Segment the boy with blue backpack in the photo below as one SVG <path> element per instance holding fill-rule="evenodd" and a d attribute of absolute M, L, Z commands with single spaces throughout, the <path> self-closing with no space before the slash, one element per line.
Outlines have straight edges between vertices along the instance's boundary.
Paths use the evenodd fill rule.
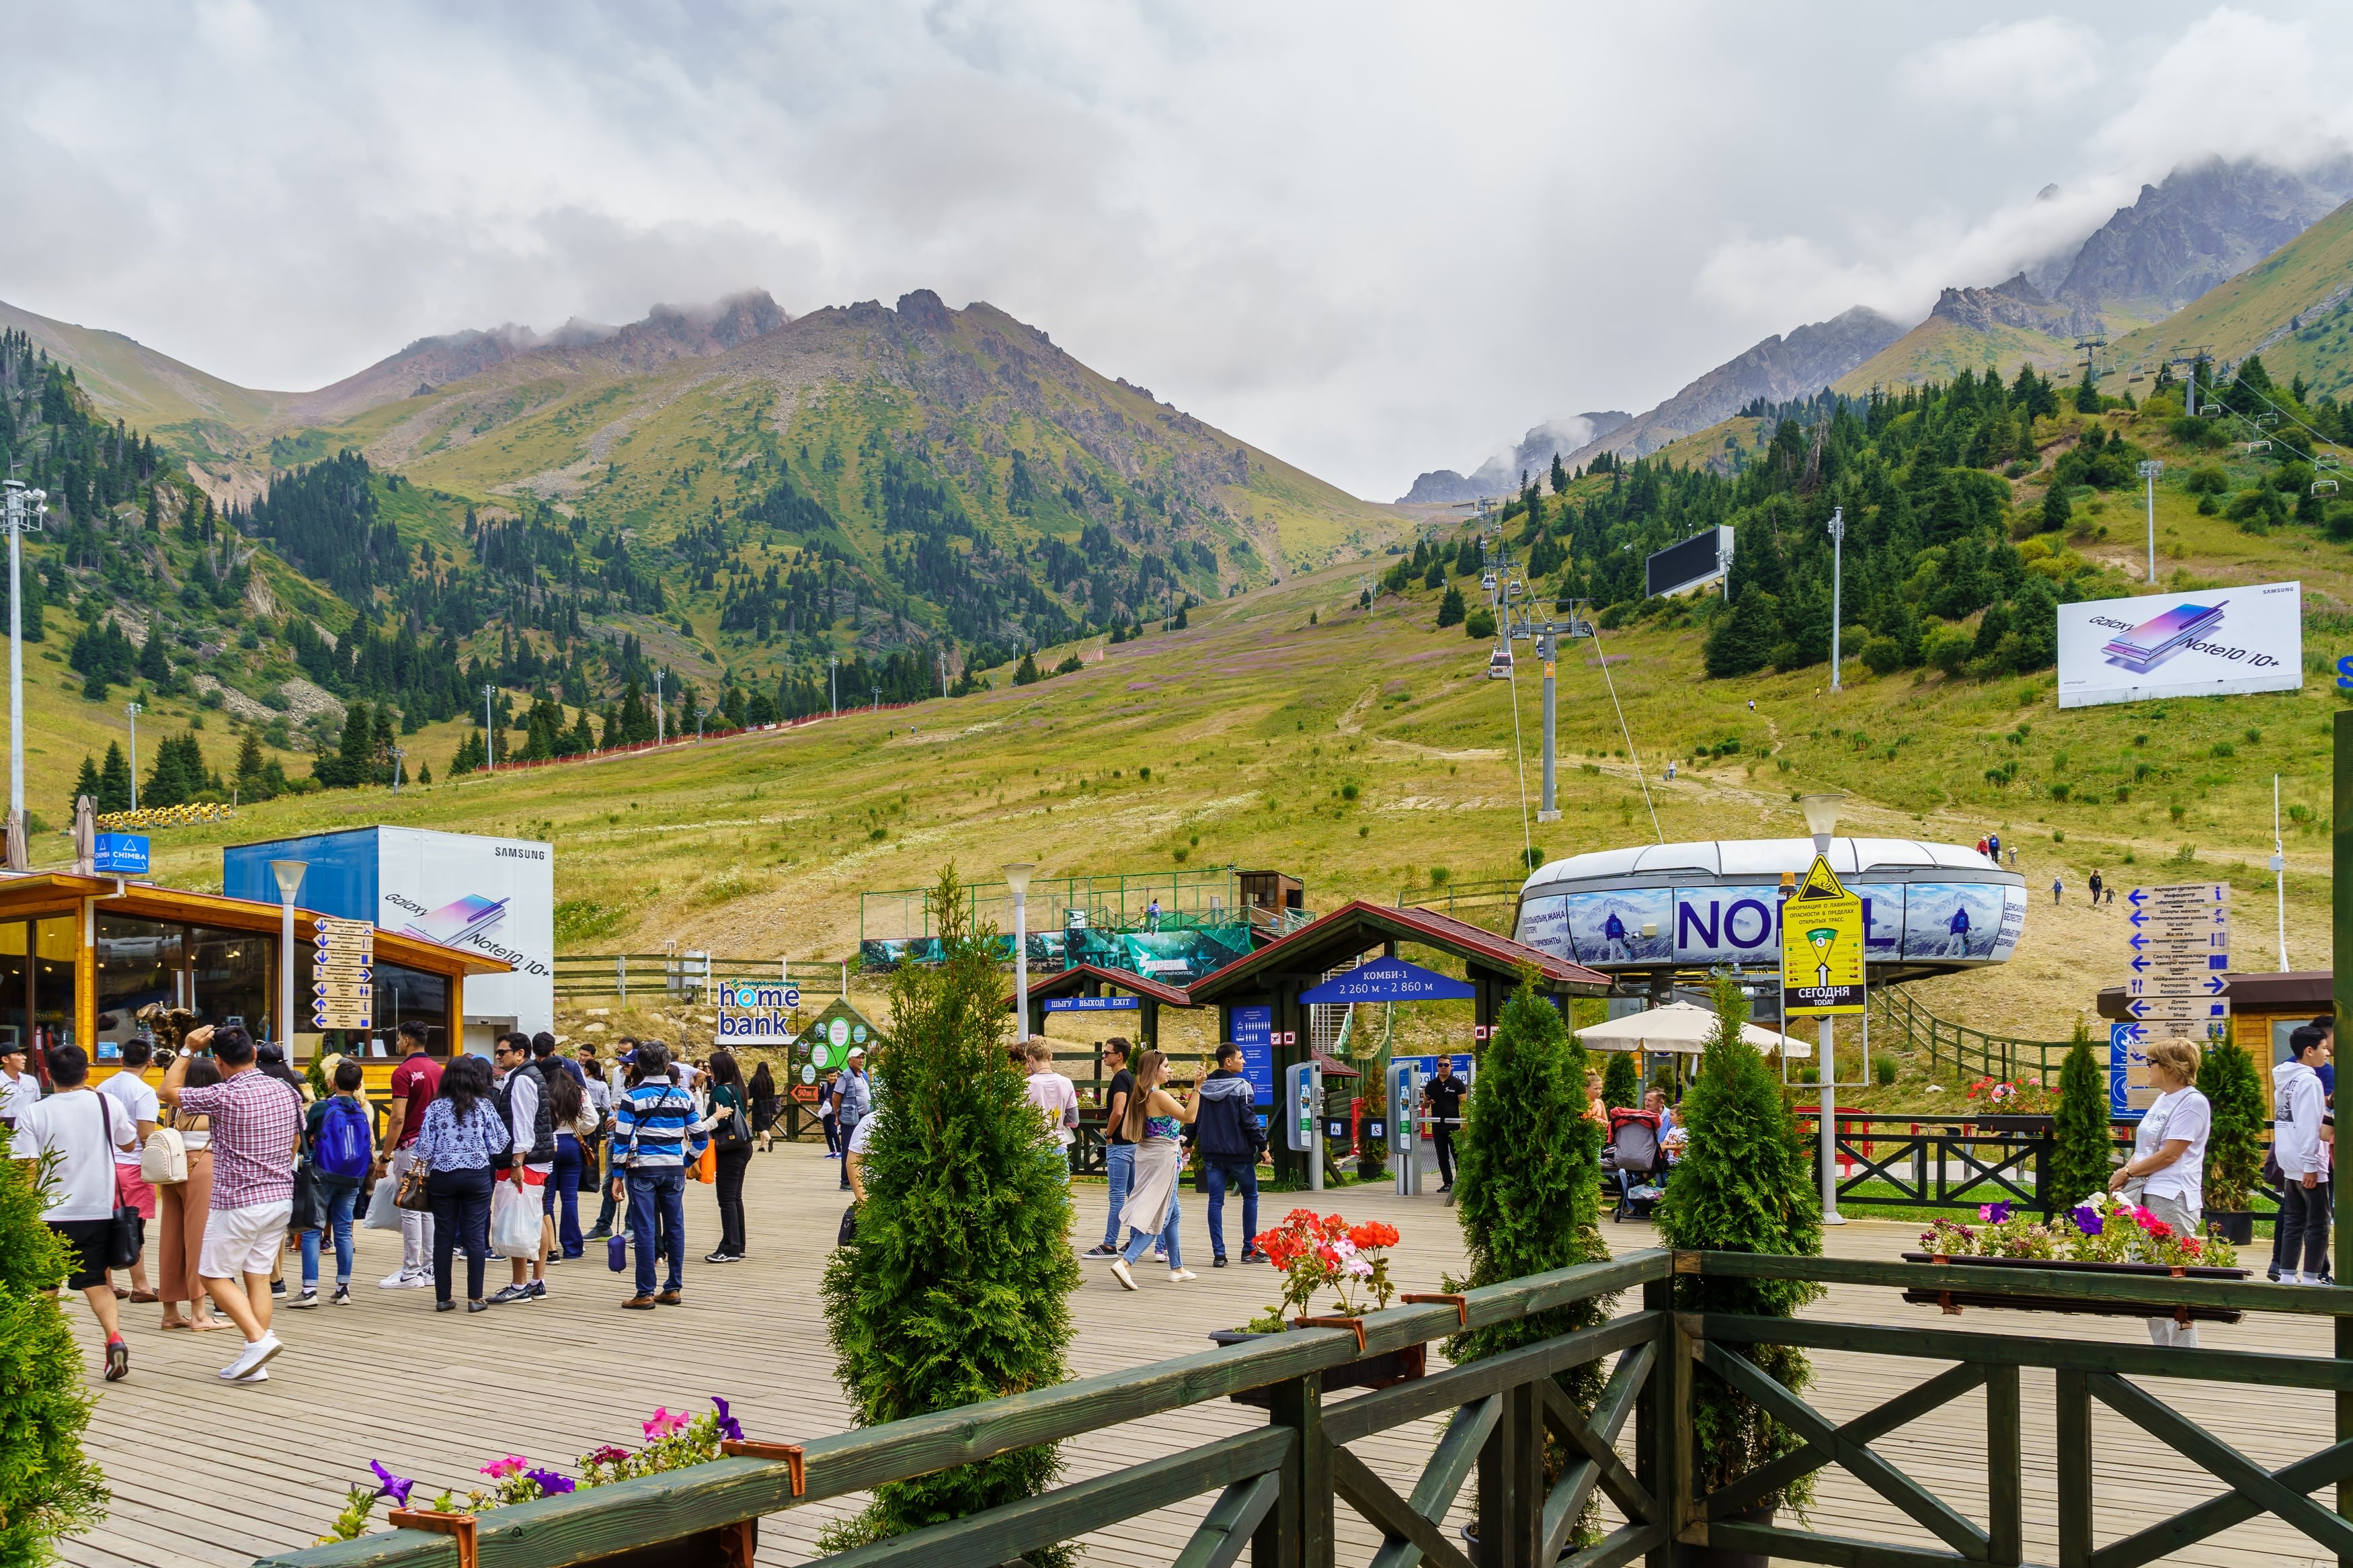
<path fill-rule="evenodd" d="M 290 1310 L 313 1308 L 319 1304 L 318 1286 L 323 1230 L 332 1226 L 338 1274 L 331 1304 L 350 1305 L 349 1283 L 353 1266 L 353 1217 L 358 1194 L 375 1162 L 373 1116 L 358 1094 L 364 1078 L 359 1062 L 345 1058 L 333 1070 L 334 1094 L 314 1103 L 307 1113 L 303 1148 L 318 1180 L 325 1207 L 325 1226 L 306 1228 L 301 1235 L 302 1278 L 301 1293 L 285 1303 Z"/>

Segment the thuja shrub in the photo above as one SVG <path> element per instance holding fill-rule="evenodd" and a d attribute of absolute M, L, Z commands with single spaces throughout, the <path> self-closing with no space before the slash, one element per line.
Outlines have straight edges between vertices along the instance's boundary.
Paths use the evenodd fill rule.
<path fill-rule="evenodd" d="M 2214 1044 L 2202 1055 L 2196 1085 L 2210 1101 L 2211 1122 L 2203 1191 L 2205 1207 L 2211 1212 L 2250 1213 L 2259 1186 L 2264 1150 L 2262 1136 L 2266 1110 L 2253 1055 L 2244 1048 L 2228 1040 Z"/>
<path fill-rule="evenodd" d="M 93 1404 L 64 1306 L 53 1292 L 69 1270 L 65 1248 L 44 1222 L 46 1170 L 8 1157 L 6 1131 L 0 1128 L 0 1564 L 39 1563 L 53 1560 L 52 1542 L 96 1525 L 111 1499 L 100 1469 L 83 1454 L 81 1440 Z"/>
<path fill-rule="evenodd" d="M 1587 1054 L 1568 1032 L 1560 1013 L 1535 993 L 1531 975 L 1524 975 L 1478 1058 L 1476 1084 L 1457 1147 L 1457 1215 L 1470 1265 L 1467 1279 L 1449 1282 L 1449 1289 L 1480 1287 L 1609 1258 L 1598 1224 L 1602 1129 L 1586 1116 Z M 1456 1363 L 1483 1358 L 1599 1322 L 1610 1310 L 1607 1299 L 1587 1300 L 1460 1333 L 1448 1342 L 1445 1353 Z M 1564 1388 L 1588 1411 L 1600 1385 L 1600 1366 L 1589 1363 L 1560 1377 Z"/>
<path fill-rule="evenodd" d="M 1713 988 L 1718 1024 L 1683 1100 L 1680 1118 L 1690 1137 L 1657 1213 L 1661 1243 L 1673 1248 L 1816 1257 L 1820 1251 L 1820 1205 L 1792 1110 L 1759 1052 L 1741 1037 L 1747 1001 L 1735 982 L 1721 978 Z M 1709 1491 L 1802 1447 L 1804 1438 L 1733 1387 L 1703 1369 L 1694 1373 L 1692 1401 L 1697 1485 Z M 1820 1287 L 1806 1281 L 1683 1275 L 1676 1281 L 1677 1307 L 1682 1311 L 1787 1317 L 1820 1293 Z M 1810 1382 L 1810 1363 L 1797 1347 L 1757 1344 L 1736 1347 L 1743 1354 L 1789 1390 L 1801 1392 Z M 1760 1505 L 1804 1507 L 1811 1494 L 1810 1474 L 1759 1500 Z"/>
<path fill-rule="evenodd" d="M 1614 1109 L 1636 1107 L 1639 1103 L 1641 1090 L 1640 1071 L 1634 1051 L 1613 1051 L 1607 1054 L 1602 1089 L 1605 1105 Z"/>
<path fill-rule="evenodd" d="M 935 965 L 903 964 L 892 974 L 892 1029 L 872 1060 L 877 1111 L 853 1241 L 833 1254 L 822 1288 L 838 1374 L 860 1426 L 872 1426 L 1055 1384 L 1064 1379 L 1071 1321 L 1067 1299 L 1081 1279 L 1068 1239 L 1071 1205 L 1039 1113 L 1007 1058 L 1002 982 L 993 956 L 996 932 L 971 921 L 965 892 L 950 866 L 929 899 L 944 960 Z M 1056 1447 L 1041 1445 L 877 1489 L 866 1510 L 828 1531 L 820 1545 L 829 1553 L 966 1516 L 1044 1491 L 1060 1471 Z M 1032 1563 L 1062 1563 L 1069 1554 L 1060 1548 L 1031 1554 Z"/>
<path fill-rule="evenodd" d="M 2096 1064 L 2087 1029 L 2079 1020 L 2061 1071 L 2059 1101 L 2055 1115 L 2048 1192 L 2060 1207 L 2068 1207 L 2105 1191 L 2112 1166 L 2113 1142 L 2110 1128 L 2110 1094 L 2106 1073 Z"/>

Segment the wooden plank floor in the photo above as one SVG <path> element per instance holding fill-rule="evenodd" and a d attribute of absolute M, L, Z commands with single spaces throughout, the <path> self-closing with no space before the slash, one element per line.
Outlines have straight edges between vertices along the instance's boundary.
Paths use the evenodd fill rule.
<path fill-rule="evenodd" d="M 593 1256 L 550 1270 L 551 1300 L 476 1315 L 436 1316 L 429 1291 L 384 1291 L 374 1284 L 397 1262 L 396 1235 L 361 1231 L 353 1307 L 279 1314 L 286 1351 L 265 1386 L 230 1389 L 213 1375 L 236 1352 L 235 1335 L 160 1334 L 155 1307 L 124 1308 L 133 1375 L 103 1390 L 89 1439 L 116 1498 L 107 1521 L 63 1552 L 74 1564 L 236 1565 L 313 1538 L 373 1458 L 433 1486 L 467 1486 L 476 1466 L 509 1452 L 568 1468 L 574 1457 L 605 1442 L 630 1443 L 655 1405 L 701 1410 L 713 1393 L 729 1398 L 751 1436 L 780 1441 L 819 1436 L 848 1425 L 815 1286 L 844 1203 L 833 1164 L 800 1145 L 754 1159 L 746 1187 L 753 1257 L 732 1266 L 701 1264 L 717 1233 L 711 1189 L 690 1187 L 687 1305 L 646 1315 L 617 1310 L 628 1289 Z M 1172 1287 L 1147 1267 L 1134 1295 L 1092 1263 L 1075 1301 L 1071 1373 L 1087 1376 L 1203 1349 L 1208 1331 L 1249 1318 L 1272 1297 L 1271 1270 L 1209 1268 L 1203 1198 L 1186 1193 L 1182 1237 L 1198 1281 Z M 2155 1392 L 2238 1448 L 2274 1468 L 2327 1444 L 2334 1429 L 2329 1396 L 2307 1391 L 2153 1383 Z M 2221 1489 L 2105 1411 L 2095 1423 L 2099 1541 L 2116 1539 Z M 1879 1441 L 1876 1451 L 1970 1516 L 1981 1518 L 1986 1494 L 1981 1393 Z M 1394 1273 L 1403 1288 L 1430 1289 L 1462 1261 L 1453 1213 L 1434 1196 L 1401 1201 L 1385 1187 L 1329 1194 L 1321 1206 L 1395 1223 L 1405 1236 Z M 1255 1426 L 1259 1413 L 1219 1402 L 1067 1445 L 1066 1478 L 1079 1479 Z M 1892 1292 L 1838 1287 L 1811 1313 L 1852 1321 L 2140 1340 L 2137 1321 L 1973 1310 L 1957 1319 L 1899 1302 Z M 1834 1352 L 1818 1354 L 1814 1405 L 1843 1420 L 1941 1370 L 1941 1364 Z M 2056 1558 L 2050 1373 L 2024 1374 L 2028 1561 Z M 1841 1469 L 1822 1477 L 1813 1527 L 1845 1535 L 1932 1546 L 1925 1532 Z M 1208 1501 L 1205 1498 L 1086 1542 L 1090 1563 L 1142 1567 L 1171 1561 Z M 2166 1561 L 2215 1565 L 2318 1563 L 2321 1553 L 2306 1537 L 2266 1517 Z M 2202 1331 L 2214 1348 L 2328 1353 L 2325 1321 L 2270 1318 Z M 1440 1428 L 1436 1419 L 1366 1440 L 1356 1451 L 1402 1492 L 1409 1489 Z M 775 1517 L 763 1523 L 762 1563 L 805 1563 L 820 1527 L 858 1506 L 853 1499 Z M 1908 1245 L 1915 1226 L 1858 1221 L 1831 1234 L 1840 1256 L 1890 1258 Z M 1105 1190 L 1084 1183 L 1076 1189 L 1079 1246 L 1101 1237 Z M 1338 1511 L 1343 1562 L 1366 1560 L 1378 1537 L 1343 1505 Z M 1652 1245 L 1649 1226 L 1604 1224 L 1619 1249 Z M 85 1310 L 75 1309 L 76 1326 L 94 1370 L 99 1339 Z M 1261 1227 L 1299 1200 L 1269 1194 Z M 1239 1256 L 1240 1215 L 1229 1203 L 1229 1249 Z"/>

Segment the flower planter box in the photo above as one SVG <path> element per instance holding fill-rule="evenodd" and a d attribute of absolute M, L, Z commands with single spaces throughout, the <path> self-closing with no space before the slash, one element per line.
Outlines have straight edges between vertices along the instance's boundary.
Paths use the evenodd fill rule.
<path fill-rule="evenodd" d="M 1426 1345 L 1417 1344 L 1370 1356 L 1323 1373 L 1324 1393 L 1354 1388 L 1378 1389 L 1423 1377 L 1426 1373 Z M 1219 1346 L 1240 1344 L 1268 1336 L 1249 1331 L 1213 1331 L 1208 1337 Z M 1229 1394 L 1229 1402 L 1263 1408 L 1270 1405 L 1269 1389 L 1262 1387 Z"/>
<path fill-rule="evenodd" d="M 2242 1321 L 2241 1309 L 2117 1301 L 2089 1301 L 2027 1295 L 1927 1289 L 1905 1289 L 1902 1300 L 1910 1304 L 1936 1305 L 1951 1314 L 1971 1306 L 1989 1308 L 2137 1318 L 2173 1317 L 2178 1322 L 2206 1321 L 2232 1324 Z M 2250 1276 L 2247 1268 L 2204 1266 L 2171 1267 L 2152 1264 L 1936 1255 L 1915 1251 L 1901 1254 L 1905 1262 L 2044 1270 L 2071 1273 L 2134 1275 L 2159 1279 L 2242 1280 Z"/>

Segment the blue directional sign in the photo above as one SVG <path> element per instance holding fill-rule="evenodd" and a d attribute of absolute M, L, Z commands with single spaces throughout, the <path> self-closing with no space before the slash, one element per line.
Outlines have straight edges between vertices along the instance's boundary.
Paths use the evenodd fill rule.
<path fill-rule="evenodd" d="M 1477 994 L 1471 985 L 1400 959 L 1379 958 L 1345 972 L 1300 994 L 1299 1002 L 1309 1005 L 1472 999 Z"/>
<path fill-rule="evenodd" d="M 1043 1011 L 1050 1013 L 1071 1013 L 1134 1010 L 1140 1008 L 1140 998 L 1131 995 L 1111 995 L 1107 996 L 1072 996 L 1046 998 L 1042 1003 Z"/>
<path fill-rule="evenodd" d="M 2131 1068 L 2137 1056 L 2145 1064 L 2144 1047 L 2147 1042 L 2147 1029 L 2137 1023 L 2113 1023 L 2110 1034 L 2109 1079 L 2112 1117 L 2136 1117 L 2142 1113 L 2129 1105 L 2127 1092 Z"/>
<path fill-rule="evenodd" d="M 93 866 L 96 872 L 108 875 L 146 875 L 150 869 L 150 839 L 144 836 L 113 833 L 99 833 L 94 837 Z"/>

